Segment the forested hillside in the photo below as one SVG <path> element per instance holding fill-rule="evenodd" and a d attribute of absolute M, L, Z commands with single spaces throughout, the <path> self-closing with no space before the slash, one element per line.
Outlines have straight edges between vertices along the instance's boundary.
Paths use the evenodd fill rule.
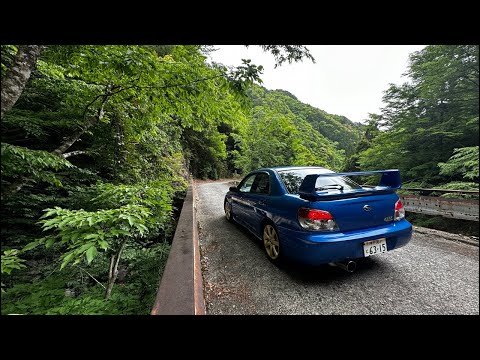
<path fill-rule="evenodd" d="M 2 313 L 52 314 L 99 313 L 149 313 L 175 228 L 175 218 L 190 176 L 215 179 L 244 173 L 258 166 L 294 164 L 316 164 L 340 169 L 345 152 L 312 128 L 307 115 L 289 109 L 281 92 L 269 92 L 253 84 L 261 82 L 261 67 L 247 61 L 233 69 L 206 62 L 211 46 L 16 46 L 2 45 L 2 99 L 1 180 Z M 278 64 L 312 58 L 303 46 L 261 46 L 273 55 Z M 258 106 L 257 95 L 269 99 Z M 302 107 L 298 101 L 291 106 Z"/>
<path fill-rule="evenodd" d="M 233 154 L 234 162 L 239 169 L 248 170 L 267 166 L 290 165 L 318 165 L 340 170 L 344 162 L 346 149 L 353 148 L 361 134 L 360 126 L 356 125 L 344 117 L 341 121 L 337 117 L 298 101 L 293 95 L 283 90 L 270 91 L 256 85 L 250 88 L 247 93 L 252 102 L 252 111 L 247 124 L 237 136 L 236 141 L 238 152 L 234 150 Z M 322 129 L 323 133 L 316 129 Z M 341 143 L 336 142 L 341 139 Z"/>
<path fill-rule="evenodd" d="M 363 136 L 356 149 L 355 154 L 347 160 L 346 170 L 365 170 L 383 168 L 400 168 L 405 187 L 437 187 L 451 189 L 478 190 L 479 172 L 479 45 L 432 45 L 410 55 L 410 61 L 407 73 L 407 82 L 400 85 L 393 84 L 385 91 L 384 100 L 386 105 L 379 114 L 372 114 Z"/>
<path fill-rule="evenodd" d="M 363 125 L 360 123 L 355 123 L 343 116 L 330 114 L 322 110 L 301 102 L 293 95 L 287 91 L 283 90 L 276 90 L 270 92 L 269 96 L 253 96 L 254 105 L 260 105 L 264 102 L 273 102 L 273 98 L 280 102 L 290 110 L 295 115 L 311 124 L 313 128 L 327 139 L 336 143 L 337 148 L 345 150 L 346 155 L 351 155 L 362 133 Z M 256 94 L 252 90 L 251 94 Z"/>

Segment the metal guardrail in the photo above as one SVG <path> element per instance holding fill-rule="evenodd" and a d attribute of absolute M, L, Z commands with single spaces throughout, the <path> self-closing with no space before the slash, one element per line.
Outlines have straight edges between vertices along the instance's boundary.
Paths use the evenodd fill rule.
<path fill-rule="evenodd" d="M 408 188 L 402 187 L 401 190 L 420 192 L 421 195 L 399 194 L 406 211 L 423 214 L 437 216 L 474 221 L 479 221 L 479 199 L 446 198 L 425 195 L 433 192 L 463 194 L 471 194 L 478 195 L 480 191 L 472 190 L 455 190 L 428 188 Z M 374 187 L 371 185 L 360 185 L 364 187 Z"/>
<path fill-rule="evenodd" d="M 448 198 L 431 196 L 426 195 L 433 192 L 459 194 L 471 194 L 478 195 L 480 191 L 474 190 L 455 190 L 428 188 L 408 188 L 402 187 L 402 190 L 419 192 L 421 195 L 403 194 L 399 194 L 406 211 L 423 214 L 451 218 L 475 221 L 479 222 L 479 199 Z"/>
<path fill-rule="evenodd" d="M 454 190 L 440 189 L 436 189 L 416 188 L 406 188 L 402 187 L 401 190 L 414 191 L 427 192 L 431 192 L 450 193 L 469 194 L 479 194 L 479 190 Z"/>
<path fill-rule="evenodd" d="M 195 188 L 192 182 L 188 189 L 177 225 L 167 263 L 162 277 L 160 283 L 155 302 L 151 312 L 152 315 L 205 315 L 205 305 L 203 293 L 203 284 L 201 270 L 199 247 L 199 241 L 195 209 Z"/>
<path fill-rule="evenodd" d="M 399 195 L 406 211 L 417 213 L 440 216 L 450 218 L 461 219 L 475 221 L 479 222 L 479 200 L 435 197 L 429 196 L 405 195 Z"/>

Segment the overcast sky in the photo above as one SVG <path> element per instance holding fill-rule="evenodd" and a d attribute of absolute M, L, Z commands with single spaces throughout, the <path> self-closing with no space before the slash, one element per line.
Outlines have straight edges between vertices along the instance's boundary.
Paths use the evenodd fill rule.
<path fill-rule="evenodd" d="M 268 89 L 280 89 L 287 90 L 303 102 L 319 108 L 333 114 L 343 115 L 356 122 L 362 122 L 368 117 L 368 113 L 378 113 L 383 104 L 382 99 L 383 93 L 388 87 L 389 83 L 399 84 L 405 82 L 407 78 L 401 76 L 406 72 L 408 63 L 408 55 L 412 52 L 422 49 L 425 45 L 311 45 L 307 46 L 316 61 L 315 65 L 309 60 L 291 64 L 285 63 L 281 66 L 274 69 L 275 62 L 273 55 L 262 51 L 260 47 L 254 46 L 246 47 L 242 45 L 219 45 L 214 47 L 219 49 L 211 54 L 211 59 L 227 66 L 236 66 L 241 64 L 241 59 L 251 59 L 254 64 L 264 66 L 264 71 L 261 77 L 263 81 L 262 85 Z"/>

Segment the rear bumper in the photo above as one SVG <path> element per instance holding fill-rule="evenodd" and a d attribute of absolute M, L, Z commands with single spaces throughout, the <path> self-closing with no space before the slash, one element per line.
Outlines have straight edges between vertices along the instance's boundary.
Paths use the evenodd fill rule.
<path fill-rule="evenodd" d="M 317 265 L 327 263 L 360 258 L 364 257 L 363 250 L 363 242 L 382 238 L 386 238 L 387 246 L 387 250 L 390 251 L 405 245 L 410 241 L 412 234 L 412 226 L 407 220 L 403 219 L 401 221 L 383 226 L 355 231 L 332 233 L 322 233 L 306 231 L 296 231 L 285 228 L 279 227 L 278 230 L 281 242 L 282 252 L 285 256 L 300 262 L 312 265 Z"/>

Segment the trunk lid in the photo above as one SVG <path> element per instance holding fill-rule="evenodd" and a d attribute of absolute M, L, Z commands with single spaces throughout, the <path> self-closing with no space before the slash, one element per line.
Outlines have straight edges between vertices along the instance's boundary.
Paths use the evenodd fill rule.
<path fill-rule="evenodd" d="M 365 196 L 348 198 L 344 197 L 325 201 L 315 201 L 311 202 L 310 208 L 328 211 L 334 218 L 338 226 L 340 231 L 349 231 L 385 225 L 393 222 L 395 203 L 399 198 L 397 194 L 391 192 Z"/>

